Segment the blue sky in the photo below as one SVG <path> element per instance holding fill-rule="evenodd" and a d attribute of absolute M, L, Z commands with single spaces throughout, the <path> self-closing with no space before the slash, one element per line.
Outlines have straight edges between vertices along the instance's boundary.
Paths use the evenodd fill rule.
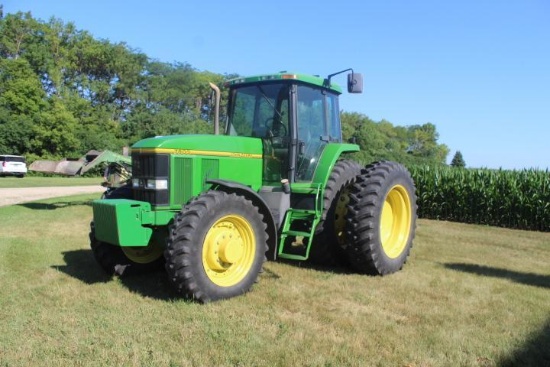
<path fill-rule="evenodd" d="M 450 147 L 449 162 L 457 149 L 461 151 L 468 166 L 511 169 L 534 168 L 550 169 L 550 0 L 472 0 L 450 1 L 420 0 L 345 0 L 334 2 L 303 0 L 254 1 L 250 0 L 168 1 L 116 0 L 73 1 L 65 0 L 4 0 L 4 14 L 30 10 L 34 17 L 46 21 L 52 16 L 75 24 L 78 29 L 86 30 L 96 37 L 125 43 L 155 59 L 167 62 L 187 62 L 198 70 L 245 75 L 285 70 L 324 75 L 351 67 L 364 76 L 364 93 L 360 95 L 342 95 L 340 106 L 343 110 L 362 113 L 377 121 L 385 119 L 396 125 L 434 123 L 439 133 L 439 142 Z M 344 78 L 334 80 L 344 85 Z"/>

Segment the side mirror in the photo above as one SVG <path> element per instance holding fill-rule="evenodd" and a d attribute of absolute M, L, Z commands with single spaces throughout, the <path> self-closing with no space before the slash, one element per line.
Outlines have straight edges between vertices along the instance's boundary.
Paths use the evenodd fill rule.
<path fill-rule="evenodd" d="M 363 81 L 362 74 L 358 73 L 353 73 L 348 74 L 348 92 L 351 93 L 362 93 L 363 89 Z"/>

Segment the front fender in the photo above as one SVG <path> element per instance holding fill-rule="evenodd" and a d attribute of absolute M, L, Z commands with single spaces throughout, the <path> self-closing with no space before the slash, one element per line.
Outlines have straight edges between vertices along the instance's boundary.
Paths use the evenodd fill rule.
<path fill-rule="evenodd" d="M 211 190 L 218 190 L 241 195 L 245 197 L 253 203 L 259 209 L 260 213 L 264 216 L 264 220 L 267 225 L 268 241 L 268 251 L 266 255 L 269 260 L 276 260 L 278 236 L 274 217 L 269 207 L 259 194 L 247 186 L 237 182 L 226 180 L 213 179 L 205 181 L 212 185 Z"/>

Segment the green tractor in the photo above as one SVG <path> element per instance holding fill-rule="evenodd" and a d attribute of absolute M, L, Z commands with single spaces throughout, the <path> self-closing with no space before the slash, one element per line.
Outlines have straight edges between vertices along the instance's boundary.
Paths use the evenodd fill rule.
<path fill-rule="evenodd" d="M 266 259 L 310 260 L 316 263 L 345 262 L 357 272 L 383 276 L 401 269 L 409 254 L 415 232 L 416 208 L 415 186 L 408 171 L 398 163 L 382 161 L 363 167 L 346 156 L 359 150 L 359 146 L 342 142 L 338 97 L 343 90 L 330 80 L 347 69 L 324 78 L 287 72 L 235 79 L 225 83 L 229 91 L 227 118 L 223 134 L 219 134 L 217 117 L 215 123 L 215 135 L 160 136 L 139 141 L 131 147 L 132 165 L 131 184 L 113 191 L 104 199 L 94 201 L 90 238 L 94 257 L 106 272 L 118 275 L 147 272 L 164 266 L 171 284 L 184 296 L 204 303 L 246 293 L 256 281 Z M 362 76 L 352 71 L 348 76 L 348 93 L 362 93 Z"/>

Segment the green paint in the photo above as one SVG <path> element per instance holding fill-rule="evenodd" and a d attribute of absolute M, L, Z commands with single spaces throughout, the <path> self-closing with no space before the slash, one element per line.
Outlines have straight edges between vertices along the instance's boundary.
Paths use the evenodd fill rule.
<path fill-rule="evenodd" d="M 113 199 L 111 200 L 97 200 L 93 202 L 93 210 L 95 231 L 95 235 L 98 240 L 115 245 L 122 246 L 147 246 L 152 234 L 152 229 L 142 225 L 151 223 L 151 205 L 145 202 L 123 199 Z"/>
<path fill-rule="evenodd" d="M 147 246 L 154 228 L 169 226 L 176 215 L 189 200 L 212 188 L 208 180 L 225 180 L 241 184 L 258 193 L 263 185 L 278 186 L 281 178 L 285 178 L 291 148 L 299 149 L 298 144 L 292 145 L 287 134 L 287 140 L 272 141 L 268 135 L 246 136 L 248 129 L 232 130 L 228 135 L 188 135 L 162 136 L 141 140 L 132 146 L 132 155 L 135 159 L 134 164 L 143 159 L 138 175 L 134 170 L 134 178 L 140 182 L 150 179 L 167 179 L 156 175 L 156 170 L 149 167 L 148 159 L 160 154 L 167 156 L 168 169 L 162 172 L 168 172 L 167 199 L 151 203 L 134 200 L 98 200 L 93 203 L 96 237 L 101 241 L 120 246 Z M 300 176 L 300 182 L 291 182 L 292 193 L 310 195 L 316 206 L 310 210 L 290 209 L 280 232 L 279 254 L 283 257 L 302 260 L 308 257 L 313 235 L 323 209 L 322 193 L 335 163 L 343 153 L 358 151 L 358 145 L 320 141 L 317 153 L 308 158 L 307 174 Z M 239 78 L 227 82 L 228 88 L 239 88 L 246 85 L 280 83 L 300 85 L 306 85 L 315 90 L 325 90 L 330 98 L 341 93 L 341 88 L 334 84 L 327 86 L 325 79 L 315 76 L 282 72 L 274 74 Z M 286 118 L 286 132 L 296 129 L 299 122 L 286 106 L 296 102 L 291 97 L 288 102 L 267 102 L 263 90 L 258 89 L 257 103 L 264 103 L 263 111 L 255 106 L 254 121 L 260 120 L 260 128 L 267 128 L 263 114 L 271 108 L 282 108 L 272 117 L 282 122 L 282 117 Z M 293 241 L 296 236 L 307 239 L 307 248 L 304 254 L 292 254 L 284 250 L 284 242 Z M 294 220 L 311 221 L 311 226 L 307 233 L 296 234 L 289 226 Z M 327 116 L 322 108 L 323 103 L 309 105 L 311 116 Z M 337 116 L 329 120 L 337 127 L 329 132 L 339 136 L 340 123 Z M 251 106 L 239 113 L 252 113 Z M 144 197 L 153 192 L 143 188 Z M 282 93 L 274 95 L 287 98 Z"/>
<path fill-rule="evenodd" d="M 322 77 L 295 73 L 283 71 L 278 73 L 261 75 L 237 78 L 230 80 L 226 83 L 227 86 L 232 87 L 245 84 L 253 84 L 277 81 L 286 81 L 296 83 L 301 83 L 328 89 L 339 94 L 343 92 L 339 85 L 332 83 L 327 85 L 326 79 Z"/>

